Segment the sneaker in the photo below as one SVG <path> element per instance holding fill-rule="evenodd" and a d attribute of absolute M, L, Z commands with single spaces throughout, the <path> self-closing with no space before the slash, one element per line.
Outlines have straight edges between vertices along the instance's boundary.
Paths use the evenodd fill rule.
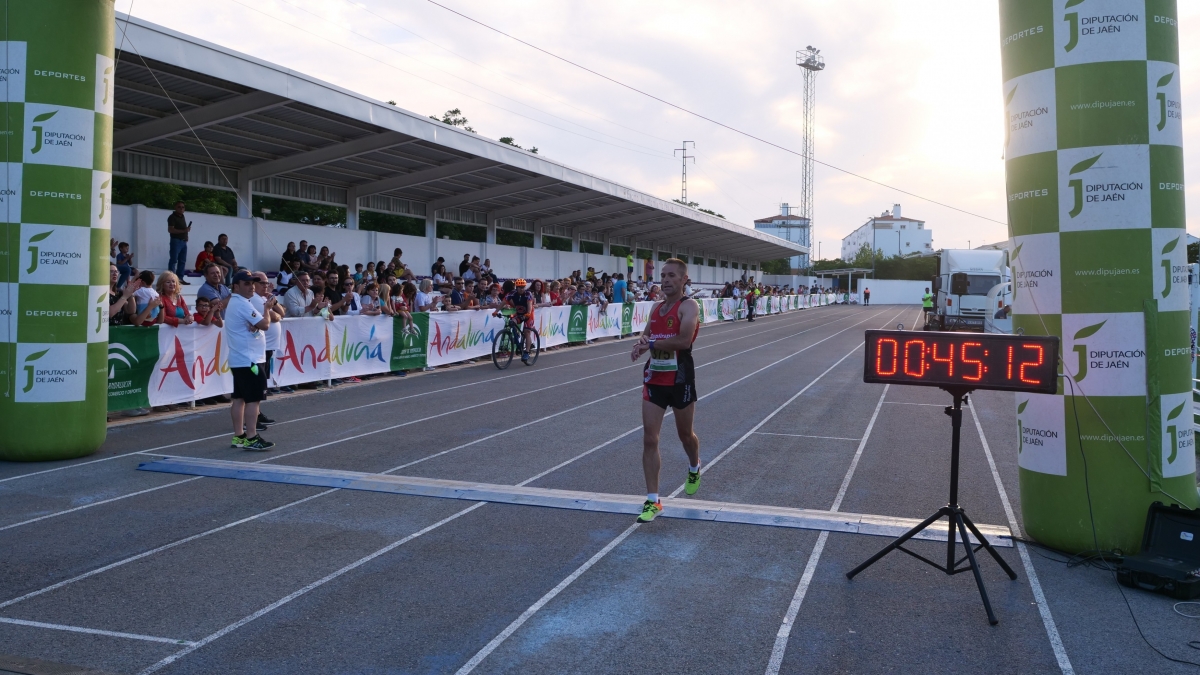
<path fill-rule="evenodd" d="M 393 374 L 397 377 L 406 377 L 408 373 L 404 370 L 399 370 L 401 371 L 397 371 Z"/>
<path fill-rule="evenodd" d="M 180 284 L 183 285 L 191 285 L 190 282 L 187 281 L 183 279 L 180 279 Z"/>
<path fill-rule="evenodd" d="M 255 436 L 244 440 L 243 449 L 250 451 L 265 451 L 274 447 L 275 443 L 263 439 L 259 434 Z"/>
<path fill-rule="evenodd" d="M 275 424 L 276 421 L 268 417 L 263 413 L 259 412 L 257 419 L 257 423 L 261 425 L 269 426 Z"/>
<path fill-rule="evenodd" d="M 527 363 L 528 363 L 529 359 L 529 352 L 527 351 L 523 351 L 521 357 L 522 362 Z"/>
<path fill-rule="evenodd" d="M 430 366 L 426 366 L 422 368 L 423 373 L 424 372 L 428 372 L 433 371 L 436 369 L 434 367 Z"/>
<path fill-rule="evenodd" d="M 345 378 L 343 380 L 344 383 L 360 383 L 363 381 L 359 378 L 354 376 L 349 377 Z"/>
<path fill-rule="evenodd" d="M 246 437 L 243 435 L 235 435 L 231 441 L 231 448 L 240 448 L 244 447 L 247 441 Z"/>
<path fill-rule="evenodd" d="M 125 415 L 129 417 L 136 417 L 145 416 L 150 414 L 150 408 L 136 408 L 125 411 Z"/>
<path fill-rule="evenodd" d="M 637 519 L 637 522 L 642 523 L 647 523 L 653 520 L 662 512 L 663 508 L 661 502 L 654 502 L 646 501 L 643 505 L 642 512 Z"/>
<path fill-rule="evenodd" d="M 256 422 L 256 431 L 260 431 L 265 430 L 269 427 L 268 426 L 260 421 L 261 422 Z"/>
<path fill-rule="evenodd" d="M 694 495 L 698 490 L 701 480 L 701 476 L 700 472 L 693 472 L 689 471 L 685 485 L 685 493 L 688 495 Z"/>
<path fill-rule="evenodd" d="M 285 393 L 295 393 L 295 388 L 291 386 L 280 387 L 280 392 Z"/>

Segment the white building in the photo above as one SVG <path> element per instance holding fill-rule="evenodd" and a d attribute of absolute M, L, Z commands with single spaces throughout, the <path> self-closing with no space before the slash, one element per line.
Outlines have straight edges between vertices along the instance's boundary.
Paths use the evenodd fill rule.
<path fill-rule="evenodd" d="M 782 203 L 780 215 L 754 220 L 754 229 L 796 243 L 809 247 L 811 238 L 811 224 L 809 219 L 790 213 L 793 208 L 786 203 Z M 800 254 L 790 258 L 790 265 L 792 270 L 807 269 L 809 265 L 809 254 Z"/>
<path fill-rule="evenodd" d="M 841 259 L 852 260 L 864 244 L 875 250 L 882 250 L 882 254 L 887 257 L 898 255 L 929 254 L 933 252 L 932 241 L 932 230 L 925 228 L 925 221 L 902 217 L 900 204 L 894 204 L 892 211 L 884 211 L 879 217 L 873 217 L 842 240 L 841 249 Z"/>

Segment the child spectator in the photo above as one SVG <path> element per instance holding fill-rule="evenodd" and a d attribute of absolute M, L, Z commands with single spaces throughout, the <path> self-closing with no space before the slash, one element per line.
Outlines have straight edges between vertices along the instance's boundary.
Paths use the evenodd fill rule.
<path fill-rule="evenodd" d="M 363 270 L 361 282 L 368 283 L 376 281 L 376 276 L 375 272 L 376 268 L 374 262 L 368 262 L 364 271 Z"/>
<path fill-rule="evenodd" d="M 362 263 L 355 263 L 355 271 L 352 277 L 356 284 L 361 284 L 365 281 L 364 266 Z"/>
<path fill-rule="evenodd" d="M 133 254 L 130 251 L 130 245 L 126 242 L 120 242 L 118 245 L 118 252 L 116 256 L 116 264 L 119 274 L 119 278 L 117 284 L 118 289 L 122 289 L 133 272 L 132 263 Z"/>
<path fill-rule="evenodd" d="M 205 326 L 214 325 L 218 327 L 223 327 L 224 323 L 222 318 L 215 305 L 207 298 L 197 297 L 193 319 L 196 324 Z"/>
<path fill-rule="evenodd" d="M 153 287 L 155 276 L 151 270 L 142 270 L 138 276 L 142 286 L 135 291 L 134 295 L 136 315 L 130 321 L 131 325 L 138 326 L 151 326 L 155 324 L 159 313 L 160 300 L 158 294 Z"/>
<path fill-rule="evenodd" d="M 199 272 L 203 274 L 207 265 L 210 263 L 214 262 L 214 244 L 210 241 L 206 241 L 204 244 L 203 250 L 199 253 L 196 260 L 195 271 Z"/>

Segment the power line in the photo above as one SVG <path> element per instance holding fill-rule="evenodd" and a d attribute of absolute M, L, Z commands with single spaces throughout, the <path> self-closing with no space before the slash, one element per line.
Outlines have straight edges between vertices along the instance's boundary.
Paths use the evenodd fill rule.
<path fill-rule="evenodd" d="M 862 175 L 810 157 L 803 152 L 799 152 L 734 127 L 694 111 L 628 84 L 542 48 L 433 0 L 425 0 L 430 3 L 462 18 L 544 54 L 634 92 L 735 133 L 834 170 L 918 199 L 978 218 L 1003 225 L 1008 223 L 962 209 L 870 178 Z"/>

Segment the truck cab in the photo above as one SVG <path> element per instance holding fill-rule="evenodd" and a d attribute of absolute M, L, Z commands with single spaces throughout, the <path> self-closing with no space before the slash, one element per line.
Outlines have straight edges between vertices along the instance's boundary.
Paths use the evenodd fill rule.
<path fill-rule="evenodd" d="M 1007 250 L 994 250 L 943 249 L 937 253 L 938 275 L 931 280 L 936 297 L 934 311 L 926 315 L 925 330 L 982 332 L 999 330 L 1010 322 L 997 320 L 996 314 L 1011 304 L 1012 294 Z"/>

